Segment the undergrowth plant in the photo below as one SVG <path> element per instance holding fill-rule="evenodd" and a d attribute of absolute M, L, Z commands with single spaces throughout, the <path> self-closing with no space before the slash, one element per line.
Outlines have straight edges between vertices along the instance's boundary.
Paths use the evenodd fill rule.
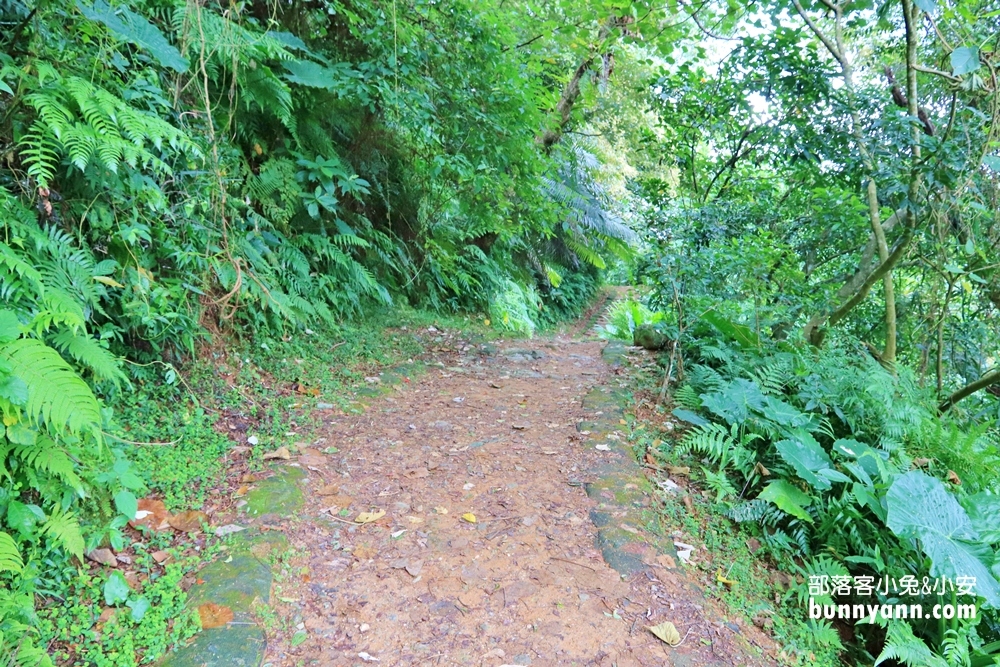
<path fill-rule="evenodd" d="M 703 461 L 704 481 L 731 520 L 756 527 L 758 536 L 778 561 L 799 574 L 802 583 L 791 592 L 805 615 L 813 577 L 938 578 L 976 577 L 974 594 L 964 596 L 942 591 L 915 597 L 892 590 L 874 593 L 872 600 L 847 591 L 816 601 L 820 604 L 905 604 L 972 603 L 980 610 L 976 620 L 882 619 L 881 627 L 859 623 L 852 629 L 857 640 L 841 647 L 877 664 L 894 659 L 909 665 L 993 665 L 998 653 L 993 612 L 1000 600 L 1000 584 L 992 570 L 998 534 L 995 428 L 967 427 L 937 415 L 930 393 L 919 385 L 905 367 L 889 372 L 860 349 L 847 346 L 814 350 L 763 342 L 749 347 L 738 334 L 728 336 L 717 330 L 717 335 L 689 342 L 687 381 L 675 396 L 675 415 L 693 426 L 676 445 L 664 444 L 664 457 L 692 456 Z M 828 620 L 819 619 L 816 631 L 833 632 Z"/>

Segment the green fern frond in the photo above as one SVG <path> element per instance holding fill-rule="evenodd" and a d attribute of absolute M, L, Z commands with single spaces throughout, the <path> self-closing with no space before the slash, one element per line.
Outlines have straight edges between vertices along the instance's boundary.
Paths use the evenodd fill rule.
<path fill-rule="evenodd" d="M 67 330 L 59 333 L 52 337 L 52 343 L 58 349 L 67 354 L 79 363 L 92 371 L 97 378 L 111 382 L 118 386 L 127 378 L 122 370 L 117 357 L 113 355 L 94 338 L 88 335 Z"/>
<path fill-rule="evenodd" d="M 0 531 L 0 573 L 5 572 L 13 572 L 16 574 L 22 572 L 24 564 L 17 543 L 8 533 Z"/>
<path fill-rule="evenodd" d="M 935 653 L 919 638 L 915 636 L 911 627 L 906 621 L 897 620 L 889 623 L 885 644 L 882 651 L 874 664 L 877 666 L 889 660 L 894 660 L 910 667 L 947 667 L 948 663 L 940 656 Z"/>
<path fill-rule="evenodd" d="M 702 407 L 701 398 L 697 391 L 689 384 L 684 384 L 674 391 L 673 396 L 674 401 L 682 407 L 691 410 L 696 410 Z"/>
<path fill-rule="evenodd" d="M 43 436 L 38 438 L 34 445 L 18 445 L 12 448 L 11 453 L 27 467 L 33 469 L 43 471 L 58 478 L 74 489 L 81 498 L 85 495 L 83 482 L 77 474 L 73 462 L 67 454 L 59 448 L 57 444 L 49 438 Z"/>
<path fill-rule="evenodd" d="M 66 551 L 82 560 L 85 543 L 77 518 L 72 512 L 64 512 L 55 505 L 42 527 L 42 533 L 55 539 Z"/>
<path fill-rule="evenodd" d="M 58 353 L 41 341 L 30 338 L 22 338 L 0 346 L 0 363 L 10 367 L 12 375 L 21 379 L 28 387 L 28 400 L 25 407 L 31 422 L 43 422 L 54 434 L 66 429 L 75 434 L 87 430 L 98 436 L 102 419 L 98 402 L 91 390 Z"/>

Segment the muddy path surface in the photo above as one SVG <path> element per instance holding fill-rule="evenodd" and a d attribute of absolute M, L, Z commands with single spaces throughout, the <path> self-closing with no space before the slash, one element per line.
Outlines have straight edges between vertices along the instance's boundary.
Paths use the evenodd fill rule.
<path fill-rule="evenodd" d="M 494 345 L 463 344 L 439 348 L 422 373 L 402 376 L 396 389 L 373 396 L 362 415 L 330 415 L 317 441 L 286 464 L 307 473 L 298 481 L 305 501 L 292 518 L 262 513 L 253 523 L 285 533 L 293 554 L 287 570 L 292 575 L 275 583 L 271 606 L 298 640 L 269 630 L 264 663 L 273 667 L 375 665 L 739 665 L 768 664 L 773 645 L 754 628 L 727 623 L 684 574 L 671 547 L 641 524 L 657 502 L 617 428 L 620 415 L 612 393 L 625 383 L 602 357 L 603 341 L 559 336 Z M 672 620 L 684 641 L 670 648 L 645 628 Z M 362 511 L 385 515 L 361 526 L 354 522 Z"/>

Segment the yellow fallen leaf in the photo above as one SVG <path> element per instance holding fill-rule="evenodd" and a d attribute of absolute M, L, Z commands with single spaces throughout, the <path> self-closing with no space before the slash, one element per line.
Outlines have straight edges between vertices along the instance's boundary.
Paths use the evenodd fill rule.
<path fill-rule="evenodd" d="M 619 422 L 622 425 L 626 425 L 627 423 L 625 419 L 620 419 Z"/>
<path fill-rule="evenodd" d="M 681 642 L 681 638 L 679 633 L 673 623 L 667 621 L 655 626 L 647 626 L 647 629 L 659 639 L 671 646 L 678 646 Z"/>
<path fill-rule="evenodd" d="M 731 587 L 737 583 L 735 580 L 729 579 L 723 575 L 720 567 L 716 574 L 716 580 L 719 582 Z"/>
<path fill-rule="evenodd" d="M 448 514 L 448 509 L 444 507 L 435 507 L 434 510 L 436 513 L 441 514 L 443 515 Z"/>
<path fill-rule="evenodd" d="M 291 458 L 291 454 L 287 446 L 282 446 L 275 450 L 264 454 L 262 458 L 264 460 L 279 459 L 284 460 L 288 460 Z"/>
<path fill-rule="evenodd" d="M 461 518 L 463 520 L 470 523 L 476 523 L 477 521 L 476 515 L 470 512 L 462 515 Z"/>
<path fill-rule="evenodd" d="M 109 277 L 105 276 L 95 276 L 92 278 L 96 281 L 108 286 L 120 288 L 124 288 L 125 286 L 117 281 Z"/>
<path fill-rule="evenodd" d="M 364 512 L 360 513 L 355 517 L 354 522 L 360 524 L 365 524 L 374 522 L 386 515 L 386 512 L 383 508 L 372 512 Z"/>
<path fill-rule="evenodd" d="M 410 523 L 415 524 L 419 524 L 423 522 L 423 519 L 419 517 L 413 516 L 407 516 L 407 519 Z"/>

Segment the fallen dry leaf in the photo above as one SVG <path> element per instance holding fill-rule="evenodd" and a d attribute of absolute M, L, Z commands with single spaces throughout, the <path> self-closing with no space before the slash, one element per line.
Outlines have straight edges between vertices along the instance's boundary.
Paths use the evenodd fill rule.
<path fill-rule="evenodd" d="M 422 570 L 423 564 L 423 560 L 417 560 L 408 563 L 405 567 L 405 569 L 410 575 L 414 577 L 418 577 Z"/>
<path fill-rule="evenodd" d="M 317 490 L 316 493 L 321 496 L 332 496 L 340 494 L 340 489 L 339 485 L 335 484 L 326 484 Z"/>
<path fill-rule="evenodd" d="M 462 515 L 461 519 L 469 523 L 476 523 L 477 519 L 476 515 L 470 512 Z"/>
<path fill-rule="evenodd" d="M 927 458 L 915 458 L 912 462 L 913 466 L 918 468 L 922 468 L 926 467 L 931 463 L 931 459 Z"/>
<path fill-rule="evenodd" d="M 165 551 L 160 550 L 150 553 L 155 562 L 159 564 L 162 564 L 171 558 L 171 555 Z"/>
<path fill-rule="evenodd" d="M 349 507 L 353 502 L 353 498 L 344 494 L 338 494 L 338 495 L 327 497 L 326 501 L 337 507 L 344 509 Z"/>
<path fill-rule="evenodd" d="M 647 626 L 647 630 L 662 641 L 671 646 L 678 646 L 681 642 L 681 636 L 673 623 L 667 621 L 655 626 Z"/>
<path fill-rule="evenodd" d="M 368 560 L 373 558 L 378 554 L 378 550 L 372 546 L 367 544 L 360 544 L 353 549 L 352 554 L 359 560 Z"/>
<path fill-rule="evenodd" d="M 952 483 L 956 485 L 961 485 L 962 483 L 958 476 L 953 470 L 949 470 L 947 476 L 947 480 Z"/>
<path fill-rule="evenodd" d="M 303 395 L 308 395 L 316 397 L 320 396 L 320 389 L 313 387 L 309 387 L 298 382 L 292 383 L 292 389 L 297 393 Z"/>
<path fill-rule="evenodd" d="M 262 458 L 264 460 L 273 460 L 277 459 L 284 460 L 288 460 L 291 458 L 291 454 L 287 446 L 282 446 L 275 450 L 264 454 Z"/>
<path fill-rule="evenodd" d="M 362 524 L 372 523 L 385 516 L 386 512 L 384 509 L 380 509 L 370 512 L 362 512 L 357 515 L 354 520 L 355 523 Z"/>
<path fill-rule="evenodd" d="M 684 495 L 682 500 L 687 510 L 692 513 L 694 512 L 694 505 L 693 500 L 690 495 Z"/>
<path fill-rule="evenodd" d="M 434 507 L 434 511 L 439 514 L 444 515 L 448 514 L 448 509 L 444 507 Z"/>
<path fill-rule="evenodd" d="M 419 517 L 413 516 L 406 516 L 407 520 L 412 524 L 419 524 L 423 522 L 423 519 Z"/>
<path fill-rule="evenodd" d="M 657 563 L 666 568 L 670 569 L 674 569 L 677 567 L 676 562 L 673 557 L 667 554 L 659 554 L 656 559 Z"/>
<path fill-rule="evenodd" d="M 230 607 L 209 602 L 201 605 L 197 608 L 202 628 L 207 629 L 221 627 L 234 620 L 234 613 Z"/>
<path fill-rule="evenodd" d="M 690 474 L 690 466 L 668 466 L 667 470 L 670 474 L 675 475 L 681 475 L 681 476 Z"/>
<path fill-rule="evenodd" d="M 320 466 L 324 465 L 329 461 L 323 453 L 311 448 L 305 448 L 298 454 L 298 460 L 300 464 L 308 466 Z"/>
<path fill-rule="evenodd" d="M 770 471 L 762 464 L 759 461 L 755 466 L 754 470 L 763 477 L 770 476 Z"/>
<path fill-rule="evenodd" d="M 101 548 L 99 549 L 94 549 L 86 554 L 87 559 L 103 565 L 113 567 L 117 566 L 118 562 L 117 558 L 111 550 L 106 548 Z"/>
<path fill-rule="evenodd" d="M 192 533 L 200 531 L 203 523 L 209 523 L 208 515 L 205 512 L 196 510 L 190 510 L 175 514 L 168 519 L 169 525 L 180 532 Z"/>
<path fill-rule="evenodd" d="M 155 531 L 165 530 L 169 528 L 168 520 L 170 515 L 162 501 L 146 498 L 138 499 L 136 516 L 128 524 L 135 529 L 142 527 Z"/>

